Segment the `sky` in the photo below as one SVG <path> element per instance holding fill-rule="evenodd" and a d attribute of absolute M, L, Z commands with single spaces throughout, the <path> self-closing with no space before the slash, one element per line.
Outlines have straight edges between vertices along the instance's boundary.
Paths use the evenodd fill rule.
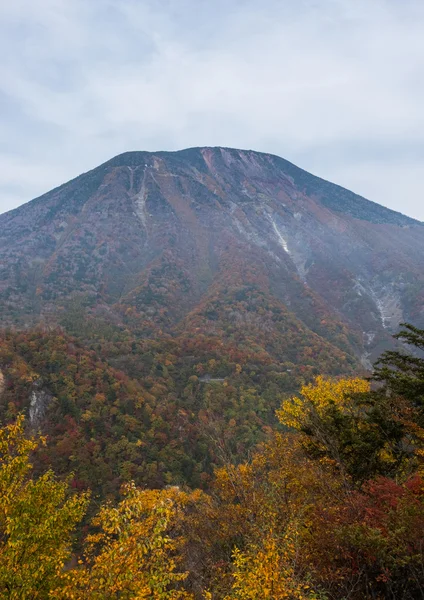
<path fill-rule="evenodd" d="M 132 150 L 175 150 L 193 146 L 228 146 L 274 153 L 319 176 L 346 187 L 374 201 L 424 221 L 424 0 L 45 0 L 0 0 L 0 212 L 7 211 L 98 165 L 121 152 Z"/>

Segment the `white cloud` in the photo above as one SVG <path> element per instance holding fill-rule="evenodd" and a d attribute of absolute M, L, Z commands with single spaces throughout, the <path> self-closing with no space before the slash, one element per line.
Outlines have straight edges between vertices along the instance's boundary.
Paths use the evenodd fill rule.
<path fill-rule="evenodd" d="M 5 6 L 0 27 L 0 98 L 4 96 L 4 122 L 0 127 L 0 151 L 23 168 L 10 168 L 10 159 L 0 161 L 0 211 L 35 196 L 120 152 L 132 149 L 156 150 L 205 145 L 225 145 L 273 152 L 376 201 L 424 220 L 424 182 L 418 173 L 424 157 L 424 83 L 421 76 L 424 66 L 424 6 L 420 0 L 279 0 L 239 0 L 234 2 L 195 0 L 91 0 L 21 0 L 10 3 L 0 0 Z"/>

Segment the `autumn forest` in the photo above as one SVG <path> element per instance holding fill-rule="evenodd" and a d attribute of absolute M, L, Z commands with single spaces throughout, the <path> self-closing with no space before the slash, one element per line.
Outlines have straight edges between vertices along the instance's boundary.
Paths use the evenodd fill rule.
<path fill-rule="evenodd" d="M 243 599 L 308 599 L 419 598 L 424 585 L 424 476 L 424 361 L 416 352 L 424 349 L 424 331 L 406 324 L 397 336 L 415 352 L 386 351 L 375 365 L 372 380 L 350 377 L 316 377 L 293 394 L 279 400 L 275 426 L 261 427 L 263 417 L 252 382 L 236 390 L 220 375 L 218 358 L 208 358 L 211 371 L 217 363 L 216 382 L 200 383 L 202 368 L 183 393 L 196 411 L 197 386 L 207 385 L 210 396 L 209 413 L 197 413 L 198 428 L 175 404 L 161 405 L 160 396 L 171 392 L 176 354 L 174 346 L 163 350 L 160 374 L 151 378 L 151 389 L 143 388 L 121 372 L 97 363 L 95 355 L 78 347 L 77 341 L 58 332 L 6 333 L 2 339 L 2 364 L 10 364 L 13 374 L 1 396 L 9 423 L 0 430 L 0 587 L 2 599 L 62 598 Z M 51 423 L 43 435 L 38 434 L 37 415 L 24 418 L 19 399 L 37 372 L 49 377 L 49 388 L 54 395 Z M 252 437 L 256 445 L 244 461 L 237 460 Z M 178 442 L 173 428 L 183 427 L 187 438 Z M 242 377 L 243 367 L 234 361 L 234 377 Z M 130 348 L 136 361 L 138 352 L 152 353 L 152 349 Z M 227 422 L 218 415 L 224 410 L 235 415 Z M 141 462 L 139 447 L 150 446 Z M 68 417 L 61 416 L 65 403 Z"/>

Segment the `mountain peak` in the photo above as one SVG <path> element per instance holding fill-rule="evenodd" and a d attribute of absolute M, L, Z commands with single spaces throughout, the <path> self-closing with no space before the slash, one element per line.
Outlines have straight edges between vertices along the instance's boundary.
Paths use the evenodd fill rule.
<path fill-rule="evenodd" d="M 247 177 L 251 176 L 258 177 L 258 169 L 265 176 L 272 178 L 284 176 L 291 179 L 294 185 L 305 194 L 313 196 L 328 208 L 334 211 L 348 214 L 356 218 L 376 223 L 389 223 L 401 226 L 422 225 L 422 223 L 397 211 L 384 207 L 352 192 L 343 187 L 329 182 L 304 170 L 290 162 L 276 155 L 245 149 L 239 149 L 220 146 L 206 146 L 202 147 L 193 147 L 175 151 L 130 151 L 117 155 L 103 164 L 98 168 L 123 167 L 137 168 L 150 167 L 158 169 L 161 162 L 164 169 L 195 169 L 201 173 L 207 173 L 214 165 L 216 169 L 231 169 L 234 175 L 241 174 Z"/>
<path fill-rule="evenodd" d="M 118 303 L 141 311 L 147 321 L 170 330 L 222 285 L 242 287 L 248 282 L 284 303 L 305 323 L 316 330 L 316 311 L 322 311 L 324 323 L 343 322 L 378 343 L 403 320 L 420 321 L 424 316 L 420 299 L 424 261 L 424 224 L 367 200 L 345 189 L 325 181 L 272 154 L 221 147 L 202 147 L 170 152 L 125 152 L 22 207 L 0 216 L 0 263 L 2 267 L 0 297 L 5 303 L 8 322 L 23 315 L 35 319 L 52 312 L 75 294 L 82 294 L 89 302 L 111 307 Z"/>

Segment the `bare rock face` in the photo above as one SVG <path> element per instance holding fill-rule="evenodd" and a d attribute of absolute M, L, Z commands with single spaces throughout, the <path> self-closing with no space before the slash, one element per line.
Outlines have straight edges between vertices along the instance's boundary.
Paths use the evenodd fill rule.
<path fill-rule="evenodd" d="M 70 299 L 80 296 L 91 310 L 108 311 L 112 320 L 129 310 L 168 332 L 195 325 L 201 315 L 211 331 L 218 326 L 212 306 L 231 289 L 235 293 L 231 327 L 251 327 L 237 305 L 245 301 L 242 296 L 251 285 L 286 308 L 301 325 L 333 344 L 335 328 L 344 331 L 346 349 L 365 362 L 381 351 L 403 320 L 424 326 L 424 225 L 313 176 L 278 157 L 255 152 L 221 148 L 199 148 L 170 153 L 128 152 L 27 204 L 0 216 L 0 304 L 4 323 L 27 324 L 56 317 Z M 266 316 L 259 310 L 248 313 L 260 329 L 266 327 Z M 40 407 L 44 400 L 34 400 L 34 420 Z"/>
<path fill-rule="evenodd" d="M 42 382 L 38 381 L 33 384 L 33 388 L 30 395 L 29 402 L 29 423 L 32 428 L 39 429 L 52 399 L 51 394 L 42 387 Z"/>

